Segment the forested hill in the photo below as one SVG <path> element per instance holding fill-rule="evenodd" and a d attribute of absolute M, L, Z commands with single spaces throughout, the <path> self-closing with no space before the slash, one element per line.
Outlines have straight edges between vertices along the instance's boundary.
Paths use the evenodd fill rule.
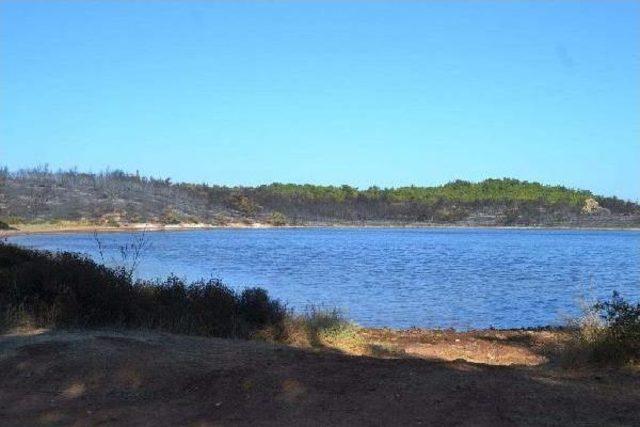
<path fill-rule="evenodd" d="M 348 186 L 329 186 L 282 184 L 277 183 L 255 187 L 232 187 L 198 184 L 172 183 L 170 179 L 158 179 L 115 171 L 94 174 L 71 171 L 51 172 L 46 167 L 12 172 L 0 168 L 0 221 L 11 224 L 65 220 L 83 221 L 115 225 L 126 223 L 153 222 L 169 224 L 192 222 L 224 225 L 233 222 L 268 222 L 275 225 L 354 224 L 423 224 L 554 226 L 589 226 L 640 227 L 640 205 L 613 197 L 598 196 L 586 191 L 511 179 L 490 179 L 477 183 L 457 180 L 441 186 L 359 189 Z"/>

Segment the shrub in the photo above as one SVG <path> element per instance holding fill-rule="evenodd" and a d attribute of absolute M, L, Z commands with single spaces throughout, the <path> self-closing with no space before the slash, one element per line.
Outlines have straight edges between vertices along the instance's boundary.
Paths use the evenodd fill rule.
<path fill-rule="evenodd" d="M 245 290 L 240 294 L 239 305 L 239 310 L 240 314 L 247 322 L 255 324 L 268 324 L 281 322 L 283 320 L 285 313 L 282 306 L 276 301 L 270 299 L 267 292 L 261 288 L 250 288 Z"/>
<path fill-rule="evenodd" d="M 231 219 L 223 214 L 218 213 L 214 217 L 214 222 L 215 224 L 220 226 L 224 226 L 228 225 L 231 221 Z"/>
<path fill-rule="evenodd" d="M 198 216 L 191 215 L 186 217 L 185 218 L 185 222 L 193 224 L 199 224 L 203 222 Z"/>
<path fill-rule="evenodd" d="M 120 223 L 115 219 L 113 218 L 109 218 L 106 222 L 105 226 L 106 225 L 110 227 L 120 227 Z"/>
<path fill-rule="evenodd" d="M 355 324 L 347 320 L 339 310 L 335 309 L 327 309 L 315 306 L 310 306 L 304 313 L 297 315 L 291 315 L 286 319 L 284 339 L 291 344 L 303 347 L 328 347 L 348 349 L 355 348 L 363 344 L 358 332 L 360 328 Z"/>
<path fill-rule="evenodd" d="M 128 212 L 125 216 L 126 222 L 133 223 L 138 223 L 145 222 L 143 218 L 139 213 L 135 212 Z"/>
<path fill-rule="evenodd" d="M 218 280 L 200 281 L 189 284 L 177 277 L 171 276 L 164 280 L 133 282 L 125 269 L 108 268 L 80 255 L 69 253 L 54 253 L 30 250 L 7 244 L 0 244 L 0 327 L 5 330 L 24 322 L 37 327 L 100 327 L 155 328 L 177 333 L 225 337 L 251 337 L 263 329 L 282 331 L 286 308 L 277 300 L 271 299 L 265 290 L 257 288 L 248 289 L 241 293 L 234 291 Z"/>
<path fill-rule="evenodd" d="M 7 224 L 17 225 L 21 224 L 25 224 L 26 222 L 24 218 L 17 216 L 7 216 L 1 220 Z"/>
<path fill-rule="evenodd" d="M 254 215 L 257 211 L 259 207 L 257 206 L 255 202 L 246 196 L 237 192 L 233 192 L 228 198 L 227 202 L 228 206 L 235 210 L 240 212 L 246 217 L 250 217 Z"/>
<path fill-rule="evenodd" d="M 498 219 L 498 224 L 507 226 L 510 225 L 515 225 L 519 218 L 519 211 L 517 207 L 505 209 Z"/>
<path fill-rule="evenodd" d="M 160 223 L 167 225 L 181 224 L 181 219 L 179 213 L 174 210 L 170 208 L 165 208 L 160 218 Z"/>
<path fill-rule="evenodd" d="M 0 221 L 0 230 L 8 230 L 12 229 L 7 223 Z"/>
<path fill-rule="evenodd" d="M 280 212 L 275 211 L 277 212 L 273 212 L 270 216 L 269 223 L 274 226 L 283 226 L 287 224 L 287 220 L 285 215 Z"/>
<path fill-rule="evenodd" d="M 632 304 L 622 298 L 615 290 L 610 300 L 600 301 L 592 306 L 583 317 L 576 322 L 573 329 L 574 333 L 565 355 L 565 360 L 572 364 L 591 363 L 611 365 L 617 365 L 637 362 L 640 358 L 640 303 Z"/>
<path fill-rule="evenodd" d="M 632 304 L 622 298 L 618 293 L 614 291 L 611 300 L 597 303 L 594 308 L 600 312 L 607 325 L 606 332 L 606 337 L 610 344 L 615 347 L 620 354 L 621 358 L 626 362 L 632 362 L 640 357 L 640 303 Z"/>

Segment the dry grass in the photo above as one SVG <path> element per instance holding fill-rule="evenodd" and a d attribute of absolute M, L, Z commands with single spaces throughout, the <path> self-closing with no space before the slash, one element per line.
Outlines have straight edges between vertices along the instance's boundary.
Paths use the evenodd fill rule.
<path fill-rule="evenodd" d="M 310 306 L 301 314 L 291 313 L 285 319 L 283 332 L 279 340 L 274 336 L 269 328 L 257 336 L 272 341 L 278 341 L 300 348 L 320 348 L 331 349 L 358 354 L 366 344 L 360 333 L 361 329 L 358 325 L 346 319 L 339 309 L 330 309 L 314 306 Z"/>
<path fill-rule="evenodd" d="M 586 308 L 582 316 L 569 322 L 570 337 L 562 354 L 562 362 L 567 367 L 580 367 L 588 365 L 629 366 L 637 365 L 640 360 L 640 303 L 631 304 L 615 291 L 609 300 L 599 301 Z"/>
<path fill-rule="evenodd" d="M 606 331 L 606 324 L 597 313 L 593 310 L 586 309 L 582 316 L 568 321 L 568 325 L 569 337 L 561 354 L 561 361 L 564 367 L 579 367 L 587 365 L 592 362 L 594 353 L 598 353 L 602 351 L 599 347 L 603 344 Z"/>

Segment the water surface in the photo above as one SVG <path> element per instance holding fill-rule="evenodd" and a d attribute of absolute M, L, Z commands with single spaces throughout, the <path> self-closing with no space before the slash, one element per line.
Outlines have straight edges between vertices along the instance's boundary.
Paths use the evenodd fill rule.
<path fill-rule="evenodd" d="M 559 324 L 568 316 L 578 313 L 581 300 L 609 296 L 615 288 L 628 298 L 640 298 L 640 232 L 630 231 L 484 229 L 313 228 L 307 229 L 228 229 L 146 233 L 149 244 L 137 272 L 139 277 L 154 278 L 172 273 L 191 280 L 215 277 L 234 287 L 261 286 L 296 309 L 301 309 L 310 304 L 341 307 L 354 321 L 366 326 L 410 327 L 454 327 L 462 329 L 494 326 L 499 328 Z M 81 252 L 100 260 L 97 244 L 92 234 L 51 234 L 45 235 L 16 236 L 10 241 L 37 248 Z M 133 241 L 132 234 L 112 233 L 98 236 L 106 250 L 106 263 L 118 263 L 117 247 Z"/>

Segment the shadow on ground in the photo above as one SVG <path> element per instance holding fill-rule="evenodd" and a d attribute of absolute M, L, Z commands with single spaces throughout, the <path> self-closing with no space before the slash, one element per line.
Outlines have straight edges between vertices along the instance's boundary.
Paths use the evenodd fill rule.
<path fill-rule="evenodd" d="M 569 372 L 546 366 L 495 366 L 411 355 L 395 358 L 352 356 L 335 351 L 312 351 L 259 342 L 190 337 L 158 333 L 97 331 L 43 332 L 38 334 L 3 336 L 0 341 L 0 425 L 74 424 L 201 425 L 534 425 L 634 425 L 640 418 L 640 376 L 626 372 Z"/>

